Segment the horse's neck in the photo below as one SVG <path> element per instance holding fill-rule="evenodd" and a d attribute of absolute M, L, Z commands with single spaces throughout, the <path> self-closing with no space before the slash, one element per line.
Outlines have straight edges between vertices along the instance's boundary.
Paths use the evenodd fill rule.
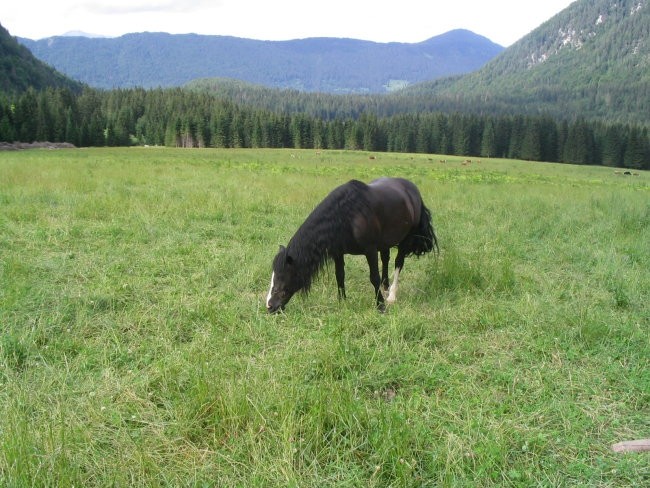
<path fill-rule="evenodd" d="M 325 259 L 327 255 L 327 245 L 317 236 L 301 238 L 288 247 L 290 255 L 297 259 L 303 265 L 308 266 L 313 261 L 321 261 L 321 259 Z"/>
<path fill-rule="evenodd" d="M 292 240 L 288 247 L 289 253 L 294 255 L 298 260 L 301 265 L 309 269 L 313 274 L 317 271 L 328 257 L 328 241 L 326 235 L 311 228 L 300 228 Z"/>

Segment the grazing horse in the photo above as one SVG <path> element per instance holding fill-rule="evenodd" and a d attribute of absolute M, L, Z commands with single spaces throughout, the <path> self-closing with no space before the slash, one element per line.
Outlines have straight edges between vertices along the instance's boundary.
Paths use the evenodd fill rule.
<path fill-rule="evenodd" d="M 344 254 L 365 255 L 368 264 L 377 307 L 382 313 L 385 309 L 383 292 L 388 291 L 386 302 L 391 305 L 396 299 L 399 275 L 406 257 L 413 254 L 419 256 L 438 248 L 437 238 L 431 223 L 431 214 L 423 202 L 419 190 L 412 182 L 399 178 L 381 178 L 366 184 L 354 179 L 334 189 L 312 212 L 298 229 L 286 247 L 281 246 L 273 261 L 271 283 L 266 302 L 267 309 L 271 314 L 283 309 L 294 294 L 299 291 L 308 293 L 313 279 L 330 259 L 334 262 L 339 298 L 345 298 L 345 287 Z M 390 258 L 390 247 L 398 247 L 393 280 L 389 290 L 388 265 Z M 382 273 L 380 278 L 378 262 L 378 252 L 382 261 Z"/>

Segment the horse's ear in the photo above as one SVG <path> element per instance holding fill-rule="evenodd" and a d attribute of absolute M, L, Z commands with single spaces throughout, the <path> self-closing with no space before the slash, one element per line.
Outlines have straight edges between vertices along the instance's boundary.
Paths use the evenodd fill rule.
<path fill-rule="evenodd" d="M 279 252 L 282 252 L 286 250 L 286 249 L 283 245 L 279 245 Z"/>

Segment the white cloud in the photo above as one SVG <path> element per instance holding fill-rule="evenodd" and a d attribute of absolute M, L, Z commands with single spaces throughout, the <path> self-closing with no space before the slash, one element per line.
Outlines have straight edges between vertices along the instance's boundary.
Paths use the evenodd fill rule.
<path fill-rule="evenodd" d="M 218 6 L 221 2 L 212 2 L 208 0 L 178 0 L 156 1 L 153 0 L 145 1 L 114 0 L 114 1 L 81 3 L 78 7 L 86 11 L 91 15 L 122 15 L 146 13 L 161 13 L 196 12 L 211 6 Z"/>

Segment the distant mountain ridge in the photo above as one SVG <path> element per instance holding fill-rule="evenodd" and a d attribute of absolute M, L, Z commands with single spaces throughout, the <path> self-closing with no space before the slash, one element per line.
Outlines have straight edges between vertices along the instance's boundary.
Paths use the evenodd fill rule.
<path fill-rule="evenodd" d="M 35 56 L 71 77 L 98 88 L 142 87 L 146 88 L 180 86 L 197 78 L 222 77 L 237 79 L 270 87 L 334 93 L 380 93 L 423 81 L 475 71 L 505 49 L 484 37 L 465 30 L 455 30 L 419 43 L 380 43 L 350 39 L 328 38 L 313 38 L 285 41 L 262 41 L 223 36 L 208 36 L 192 34 L 176 35 L 161 33 L 128 34 L 117 38 L 53 37 L 36 41 L 18 38 Z"/>

